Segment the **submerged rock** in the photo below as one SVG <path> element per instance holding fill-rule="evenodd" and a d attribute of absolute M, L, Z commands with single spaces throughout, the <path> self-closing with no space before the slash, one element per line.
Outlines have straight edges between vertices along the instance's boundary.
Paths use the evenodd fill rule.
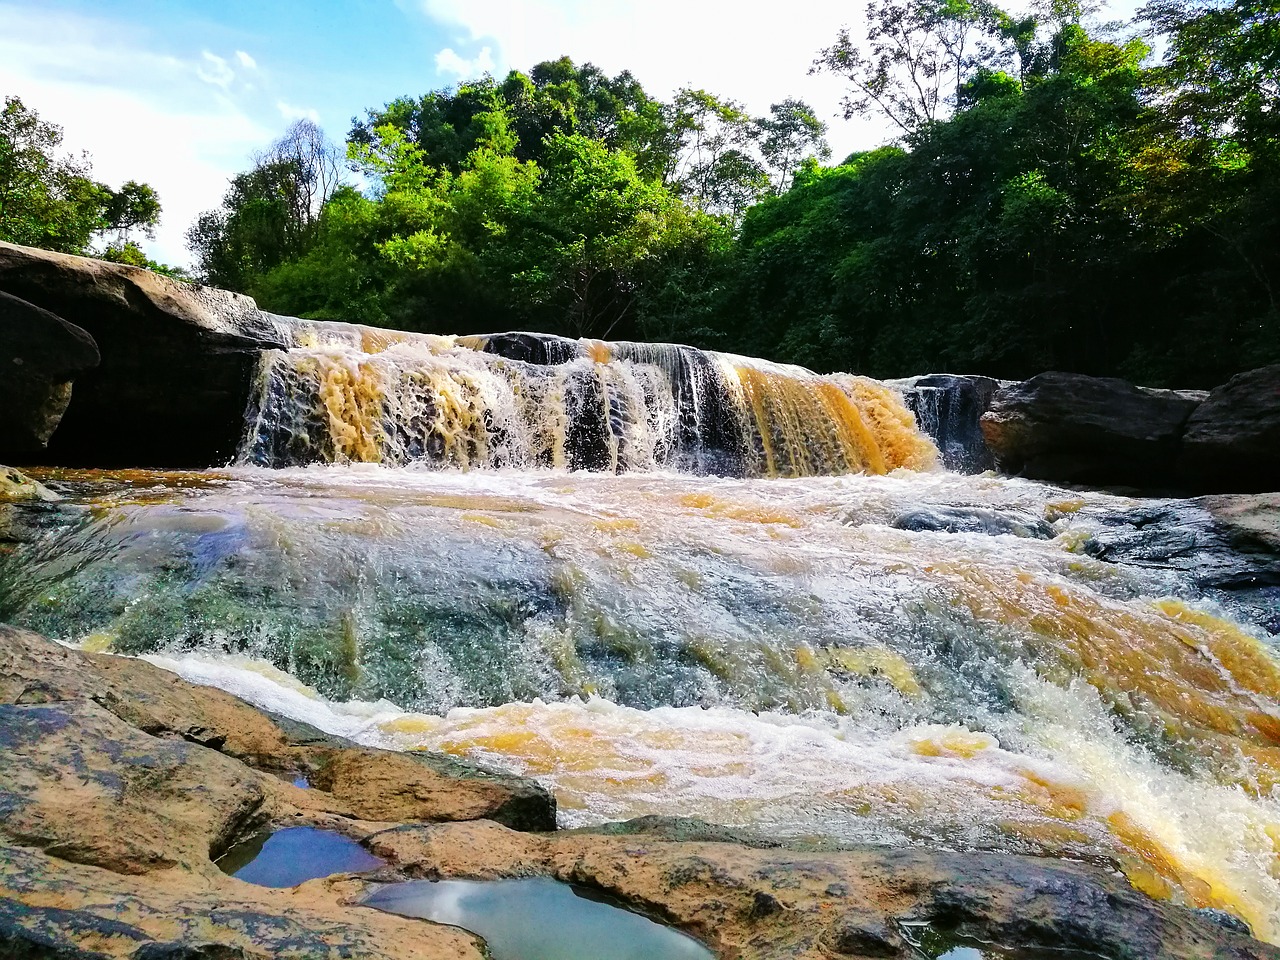
<path fill-rule="evenodd" d="M 60 422 L 70 401 L 73 380 L 79 375 L 98 366 L 100 359 L 97 345 L 87 332 L 56 315 L 9 294 L 0 291 L 0 451 L 11 453 L 31 453 L 44 448 Z"/>

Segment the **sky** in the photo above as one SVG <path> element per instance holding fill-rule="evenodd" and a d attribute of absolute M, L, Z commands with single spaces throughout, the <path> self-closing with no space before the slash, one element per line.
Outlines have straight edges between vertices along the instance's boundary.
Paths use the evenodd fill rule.
<path fill-rule="evenodd" d="M 834 158 L 888 141 L 892 133 L 884 123 L 839 116 L 843 85 L 837 77 L 807 74 L 818 49 L 831 43 L 842 25 L 860 29 L 862 0 L 809 0 L 799 9 L 779 3 L 758 6 L 733 0 L 180 0 L 0 0 L 0 96 L 17 95 L 43 119 L 64 127 L 64 147 L 92 157 L 95 178 L 116 188 L 129 178 L 149 183 L 159 192 L 164 212 L 154 240 L 142 244 L 152 258 L 178 266 L 190 263 L 182 235 L 200 212 L 218 206 L 228 180 L 299 117 L 313 118 L 337 143 L 343 140 L 353 118 L 400 96 L 415 96 L 490 72 L 499 75 L 563 55 L 595 64 L 611 75 L 629 69 L 652 95 L 664 98 L 688 84 L 741 102 L 756 116 L 787 97 L 804 98 L 828 124 Z"/>

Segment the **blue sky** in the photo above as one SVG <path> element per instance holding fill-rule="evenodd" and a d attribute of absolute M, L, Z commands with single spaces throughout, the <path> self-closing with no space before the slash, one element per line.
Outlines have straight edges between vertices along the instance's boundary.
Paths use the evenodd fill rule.
<path fill-rule="evenodd" d="M 64 127 L 66 147 L 91 153 L 96 177 L 115 187 L 128 178 L 150 182 L 160 193 L 165 215 L 148 252 L 169 264 L 188 262 L 182 233 L 200 211 L 218 205 L 228 179 L 299 116 L 315 118 L 335 142 L 343 139 L 353 117 L 398 96 L 419 94 L 488 72 L 501 73 L 565 54 L 613 73 L 629 68 L 652 94 L 664 97 L 688 83 L 740 101 L 757 114 L 787 96 L 806 98 L 830 124 L 830 141 L 837 157 L 884 142 L 889 131 L 878 123 L 837 118 L 841 86 L 837 78 L 808 76 L 807 69 L 819 47 L 829 44 L 842 24 L 857 29 L 863 0 L 810 0 L 801 6 L 720 0 L 260 0 L 0 0 L 0 95 L 18 95 L 46 119 Z"/>

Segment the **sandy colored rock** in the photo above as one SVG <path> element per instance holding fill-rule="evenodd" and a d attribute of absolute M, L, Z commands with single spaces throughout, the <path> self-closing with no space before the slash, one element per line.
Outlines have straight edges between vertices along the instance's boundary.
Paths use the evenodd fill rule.
<path fill-rule="evenodd" d="M 363 819 L 386 821 L 422 821 L 488 819 L 526 830 L 555 830 L 554 806 L 547 803 L 544 792 L 530 784 L 523 790 L 520 782 L 503 776 L 449 769 L 449 759 L 430 756 L 348 749 L 335 751 L 324 759 L 312 783 L 329 793 Z"/>
<path fill-rule="evenodd" d="M 927 922 L 996 944 L 1085 951 L 1093 955 L 1148 960 L 1159 958 L 1280 958 L 1280 950 L 1221 927 L 1191 910 L 1151 900 L 1113 873 L 1080 863 L 999 854 L 877 848 L 813 853 L 699 839 L 672 840 L 653 821 L 638 824 L 635 836 L 575 831 L 541 837 L 516 834 L 489 822 L 407 826 L 374 835 L 367 843 L 412 876 L 489 878 L 541 874 L 599 889 L 674 924 L 711 946 L 720 956 L 748 960 L 792 958 L 870 957 L 917 958 L 900 937 L 898 921 Z M 723 836 L 723 828 L 706 827 L 708 836 Z M 675 833 L 689 837 L 697 834 L 686 826 Z"/>
<path fill-rule="evenodd" d="M 284 891 L 261 888 L 226 877 L 201 875 L 175 868 L 140 877 L 127 876 L 92 867 L 74 866 L 32 850 L 8 847 L 0 851 L 0 957 L 125 958 L 132 960 L 262 960 L 277 958 L 351 957 L 372 960 L 482 960 L 484 955 L 475 937 L 455 928 L 404 919 L 347 903 L 360 885 L 342 877 L 312 881 Z"/>
<path fill-rule="evenodd" d="M 0 465 L 0 503 L 26 501 L 54 502 L 60 499 L 59 495 L 42 484 L 16 469 Z"/>

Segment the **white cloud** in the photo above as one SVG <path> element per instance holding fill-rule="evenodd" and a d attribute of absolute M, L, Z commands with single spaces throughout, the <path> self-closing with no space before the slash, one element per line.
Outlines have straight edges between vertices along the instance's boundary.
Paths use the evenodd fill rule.
<path fill-rule="evenodd" d="M 276 103 L 277 110 L 286 121 L 292 122 L 301 119 L 307 119 L 318 125 L 321 120 L 317 109 L 297 107 L 282 100 Z"/>
<path fill-rule="evenodd" d="M 632 0 L 417 0 L 427 16 L 462 32 L 466 42 L 489 44 L 496 69 L 528 69 L 537 62 L 567 54 L 578 62 L 589 61 L 611 74 L 630 69 L 652 95 L 666 97 L 685 84 L 744 102 L 753 113 L 764 114 L 770 104 L 791 96 L 805 99 L 830 126 L 830 138 L 837 160 L 851 151 L 880 144 L 892 135 L 887 125 L 872 121 L 846 121 L 838 116 L 844 85 L 837 77 L 807 74 L 819 49 L 833 42 L 841 25 L 857 30 L 862 18 L 861 5 L 842 0 L 812 0 L 801 15 L 782 9 L 769 16 L 748 15 L 740 0 L 649 0 L 641 5 Z M 458 73 L 450 68 L 466 61 L 449 49 L 436 56 L 440 72 Z"/>
<path fill-rule="evenodd" d="M 451 48 L 446 48 L 438 52 L 435 57 L 435 67 L 442 76 L 454 76 L 460 79 L 471 79 L 495 72 L 496 66 L 489 46 L 484 46 L 474 59 L 468 60 L 462 57 Z"/>
<path fill-rule="evenodd" d="M 202 52 L 202 62 L 196 68 L 197 75 L 206 82 L 227 90 L 235 77 L 235 73 L 225 59 L 206 50 Z"/>
<path fill-rule="evenodd" d="M 150 255 L 166 263 L 187 264 L 184 232 L 200 212 L 218 204 L 231 175 L 244 168 L 247 156 L 277 136 L 277 129 L 260 124 L 224 87 L 197 76 L 212 62 L 205 58 L 185 59 L 138 46 L 135 36 L 109 22 L 0 3 L 0 92 L 17 95 L 43 119 L 64 127 L 64 150 L 91 154 L 94 178 L 115 187 L 132 178 L 151 184 L 160 196 L 164 213 L 154 241 L 142 243 Z"/>
<path fill-rule="evenodd" d="M 252 56 L 243 50 L 236 50 L 235 57 L 242 67 L 251 70 L 256 70 L 258 65 Z"/>

